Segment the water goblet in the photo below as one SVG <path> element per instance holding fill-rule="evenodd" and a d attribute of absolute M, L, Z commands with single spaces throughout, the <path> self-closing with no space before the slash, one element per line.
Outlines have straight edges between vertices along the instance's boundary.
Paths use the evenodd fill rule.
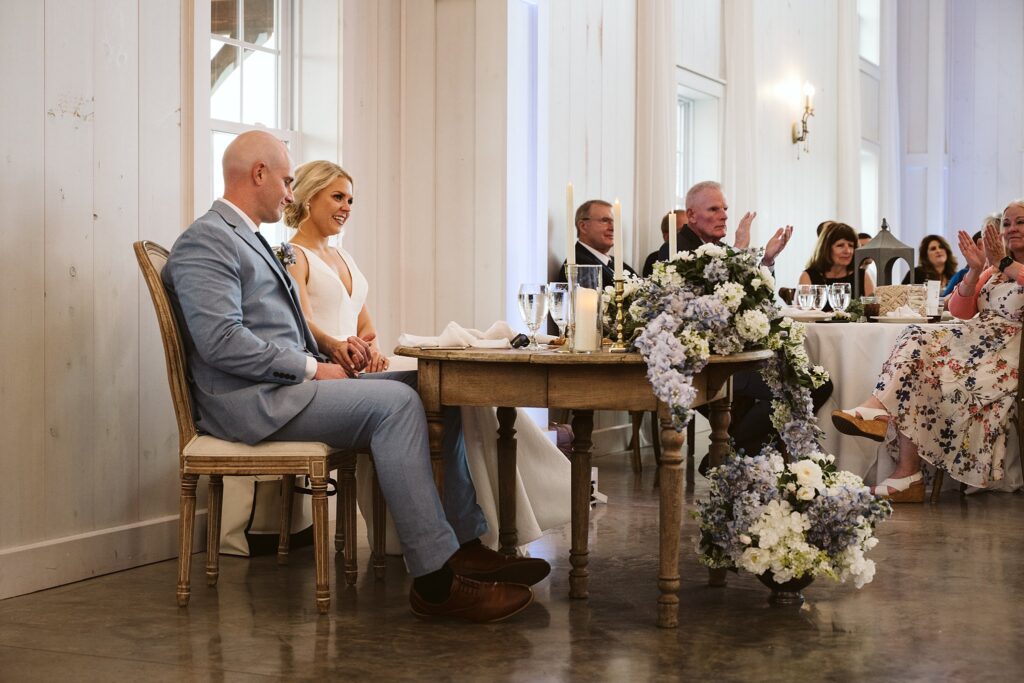
<path fill-rule="evenodd" d="M 805 311 L 812 310 L 814 306 L 814 285 L 808 284 L 799 284 L 796 289 L 796 300 L 798 308 Z"/>
<path fill-rule="evenodd" d="M 565 328 L 568 320 L 567 319 L 569 295 L 569 287 L 568 283 L 562 282 L 550 282 L 547 286 L 547 304 L 548 312 L 559 331 L 559 339 L 565 340 Z"/>
<path fill-rule="evenodd" d="M 829 304 L 834 311 L 841 312 L 845 312 L 850 303 L 851 297 L 851 285 L 848 283 L 834 283 L 829 286 L 828 296 Z"/>
<path fill-rule="evenodd" d="M 828 301 L 828 291 L 829 289 L 827 285 L 812 285 L 813 291 L 813 310 L 822 311 Z"/>
<path fill-rule="evenodd" d="M 518 307 L 522 319 L 530 331 L 530 344 L 525 348 L 536 351 L 539 347 L 536 341 L 536 333 L 547 314 L 547 284 L 522 284 L 518 291 Z"/>

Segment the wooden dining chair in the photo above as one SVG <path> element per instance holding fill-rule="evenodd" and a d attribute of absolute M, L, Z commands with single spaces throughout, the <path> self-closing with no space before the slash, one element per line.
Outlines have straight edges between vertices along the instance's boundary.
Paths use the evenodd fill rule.
<path fill-rule="evenodd" d="M 251 446 L 199 434 L 193 419 L 193 407 L 187 379 L 187 366 L 181 334 L 160 275 L 168 257 L 167 250 L 151 241 L 138 241 L 133 246 L 142 276 L 151 295 L 161 335 L 169 384 L 179 435 L 179 544 L 177 598 L 179 606 L 186 607 L 190 597 L 190 578 L 198 478 L 204 475 L 209 476 L 208 499 L 206 576 L 208 585 L 215 586 L 219 576 L 220 525 L 224 476 L 282 475 L 282 521 L 278 551 L 278 562 L 286 561 L 289 547 L 292 503 L 295 476 L 308 476 L 312 493 L 314 550 L 316 577 L 316 606 L 321 613 L 326 613 L 330 604 L 329 568 L 327 551 L 328 535 L 327 495 L 329 471 L 341 468 L 341 481 L 347 481 L 348 462 L 354 473 L 354 455 L 318 442 L 264 442 Z M 345 529 L 334 541 L 346 551 L 346 579 L 350 584 L 350 569 L 355 570 L 354 476 L 350 492 L 343 484 L 338 500 L 339 526 L 344 522 Z M 378 557 L 382 567 L 384 554 L 383 546 L 374 562 L 375 574 Z"/>
<path fill-rule="evenodd" d="M 1018 384 L 1016 392 L 1014 405 L 1015 409 L 1014 426 L 1017 438 L 1018 455 L 1024 467 L 1024 340 L 1022 340 L 1018 357 Z M 931 498 L 932 503 L 938 502 L 945 476 L 944 469 L 936 467 L 932 485 Z M 961 495 L 965 494 L 967 488 L 966 484 L 961 483 L 960 488 Z"/>

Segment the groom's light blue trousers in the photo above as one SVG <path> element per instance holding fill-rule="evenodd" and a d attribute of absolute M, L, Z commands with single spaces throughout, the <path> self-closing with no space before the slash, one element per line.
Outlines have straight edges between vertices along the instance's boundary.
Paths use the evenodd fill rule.
<path fill-rule="evenodd" d="M 427 425 L 423 406 L 415 389 L 417 373 L 413 371 L 372 373 L 357 379 L 318 381 L 316 394 L 308 406 L 268 439 L 280 441 L 320 441 L 339 449 L 370 449 L 383 495 L 393 518 L 409 571 L 415 577 L 438 570 L 462 544 L 486 533 L 487 523 L 476 501 L 476 493 L 468 469 L 459 407 L 444 408 L 444 436 L 442 449 L 445 493 L 443 507 L 434 485 L 430 460 Z"/>

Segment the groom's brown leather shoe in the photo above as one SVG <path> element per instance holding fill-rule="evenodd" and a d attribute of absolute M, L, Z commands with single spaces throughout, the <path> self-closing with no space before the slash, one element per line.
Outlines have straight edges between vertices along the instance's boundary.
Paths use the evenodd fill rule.
<path fill-rule="evenodd" d="M 489 623 L 501 621 L 514 615 L 526 608 L 533 600 L 532 590 L 527 586 L 508 583 L 484 583 L 456 575 L 453 580 L 450 595 L 445 602 L 437 604 L 426 602 L 413 587 L 410 593 L 410 603 L 412 612 L 419 617 L 445 617 L 456 618 L 478 623 Z"/>
<path fill-rule="evenodd" d="M 507 557 L 479 543 L 461 547 L 447 562 L 455 574 L 479 581 L 490 582 L 504 582 L 531 586 L 544 579 L 550 572 L 550 564 L 541 558 L 525 558 Z"/>

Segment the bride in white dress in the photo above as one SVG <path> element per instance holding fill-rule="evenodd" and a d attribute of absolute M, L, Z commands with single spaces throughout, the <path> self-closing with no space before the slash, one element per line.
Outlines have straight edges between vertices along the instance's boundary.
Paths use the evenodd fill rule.
<path fill-rule="evenodd" d="M 353 197 L 353 180 L 341 167 L 326 161 L 313 161 L 296 168 L 293 204 L 286 209 L 285 221 L 297 231 L 290 241 L 296 248 L 295 263 L 288 267 L 297 283 L 302 307 L 320 350 L 354 374 L 361 368 L 366 372 L 415 369 L 415 359 L 399 357 L 386 358 L 380 353 L 372 320 L 365 303 L 370 285 L 349 253 L 328 243 L 330 238 L 340 234 L 350 214 Z M 570 463 L 529 417 L 520 411 L 515 425 L 517 445 L 516 520 L 520 545 L 540 538 L 543 532 L 570 522 Z M 494 408 L 462 407 L 461 412 L 469 468 L 477 493 L 477 499 L 490 528 L 481 541 L 496 549 L 498 537 L 496 439 L 498 424 Z M 365 519 L 371 513 L 371 473 L 366 456 L 361 457 L 357 473 L 359 506 Z M 399 543 L 388 514 L 387 553 L 400 554 Z"/>

